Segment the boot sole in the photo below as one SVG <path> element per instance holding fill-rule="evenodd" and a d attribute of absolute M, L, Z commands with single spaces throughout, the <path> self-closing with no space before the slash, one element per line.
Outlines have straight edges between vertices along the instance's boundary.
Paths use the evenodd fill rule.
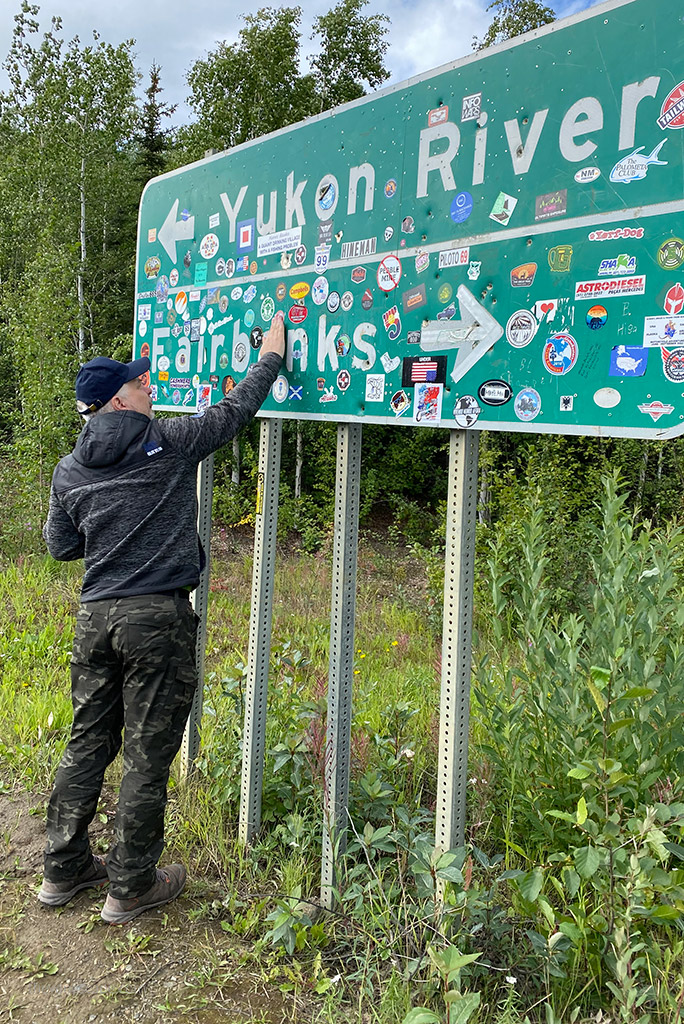
<path fill-rule="evenodd" d="M 64 905 L 70 901 L 78 892 L 91 888 L 99 889 L 109 884 L 109 878 L 94 880 L 79 884 L 75 886 L 67 892 L 61 893 L 49 893 L 45 892 L 41 889 L 38 893 L 38 900 L 44 905 L 54 907 Z"/>
<path fill-rule="evenodd" d="M 106 906 L 102 909 L 100 917 L 107 923 L 116 925 L 127 923 L 144 913 L 173 901 L 182 893 L 185 887 L 186 879 L 174 894 L 156 902 L 152 903 L 147 903 L 130 911 L 115 911 L 107 910 Z"/>

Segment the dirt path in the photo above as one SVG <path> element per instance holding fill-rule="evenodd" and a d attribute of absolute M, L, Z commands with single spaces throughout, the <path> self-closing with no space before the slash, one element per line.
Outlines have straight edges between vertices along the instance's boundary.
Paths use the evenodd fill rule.
<path fill-rule="evenodd" d="M 104 897 L 92 890 L 81 893 L 65 908 L 49 909 L 38 903 L 35 895 L 40 882 L 44 836 L 44 801 L 21 792 L 0 794 L 0 1021 L 24 1024 L 94 1024 L 107 1021 L 141 1024 L 169 1024 L 182 1021 L 192 1024 L 230 1024 L 251 1021 L 271 1023 L 312 1019 L 302 1000 L 280 993 L 277 965 L 253 954 L 250 945 L 241 945 L 204 911 L 221 892 L 212 893 L 205 880 L 189 884 L 186 892 L 174 903 L 141 916 L 129 926 L 109 927 L 98 918 Z M 108 839 L 109 823 L 95 822 L 91 828 L 91 839 Z"/>

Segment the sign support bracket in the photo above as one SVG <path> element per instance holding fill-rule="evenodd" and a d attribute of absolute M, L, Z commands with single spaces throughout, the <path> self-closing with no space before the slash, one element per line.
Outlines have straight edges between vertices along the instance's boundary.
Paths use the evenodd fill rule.
<path fill-rule="evenodd" d="M 324 806 L 321 875 L 321 903 L 331 910 L 335 901 L 336 860 L 346 847 L 347 813 L 349 792 L 356 591 L 362 428 L 360 423 L 350 424 L 338 424 L 337 446 L 334 543 L 333 556 L 327 728 L 324 771 Z"/>
<path fill-rule="evenodd" d="M 261 823 L 262 792 L 266 723 L 267 685 L 270 655 L 280 469 L 282 441 L 282 419 L 266 418 L 261 421 L 260 436 L 259 471 L 255 528 L 252 594 L 247 663 L 248 671 L 245 700 L 241 796 L 239 824 L 239 839 L 242 844 L 248 844 L 258 831 Z"/>

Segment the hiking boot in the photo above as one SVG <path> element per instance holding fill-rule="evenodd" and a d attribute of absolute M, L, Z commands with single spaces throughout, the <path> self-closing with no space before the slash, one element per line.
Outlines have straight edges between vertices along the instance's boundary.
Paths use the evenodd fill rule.
<path fill-rule="evenodd" d="M 88 888 L 103 887 L 109 883 L 104 857 L 93 856 L 91 862 L 79 876 L 70 880 L 59 882 L 53 882 L 44 878 L 38 894 L 38 900 L 42 903 L 49 906 L 61 906 L 69 902 L 78 891 Z"/>
<path fill-rule="evenodd" d="M 123 924 L 128 922 L 147 911 L 172 901 L 183 891 L 186 879 L 186 872 L 184 867 L 178 863 L 163 869 L 157 869 L 155 883 L 145 892 L 139 896 L 122 899 L 116 899 L 109 893 L 100 915 L 104 921 L 111 924 Z"/>

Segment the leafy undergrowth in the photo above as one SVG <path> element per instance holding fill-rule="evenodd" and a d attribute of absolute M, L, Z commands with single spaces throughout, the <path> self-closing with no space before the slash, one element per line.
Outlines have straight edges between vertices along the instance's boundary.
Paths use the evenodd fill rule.
<path fill-rule="evenodd" d="M 237 838 L 251 569 L 250 548 L 216 537 L 201 752 L 191 784 L 175 783 L 169 812 L 168 845 L 225 894 L 205 900 L 197 912 L 255 948 L 279 950 L 319 1002 L 321 1019 L 420 1023 L 610 1021 L 673 1024 L 684 1020 L 684 785 L 683 544 L 678 527 L 656 530 L 630 516 L 613 480 L 606 480 L 602 523 L 589 540 L 585 610 L 561 616 L 547 582 L 549 555 L 558 541 L 533 499 L 518 529 L 481 536 L 478 578 L 466 845 L 453 851 L 433 852 L 439 691 L 439 640 L 429 626 L 430 565 L 396 545 L 363 544 L 360 551 L 349 825 L 346 851 L 337 848 L 335 910 L 319 907 L 330 568 L 328 554 L 288 553 L 277 571 L 261 831 L 255 845 L 243 850 Z M 3 624 L 0 740 L 5 781 L 45 790 L 69 729 L 67 666 L 77 575 L 36 560 L 7 569 L 1 578 Z"/>

